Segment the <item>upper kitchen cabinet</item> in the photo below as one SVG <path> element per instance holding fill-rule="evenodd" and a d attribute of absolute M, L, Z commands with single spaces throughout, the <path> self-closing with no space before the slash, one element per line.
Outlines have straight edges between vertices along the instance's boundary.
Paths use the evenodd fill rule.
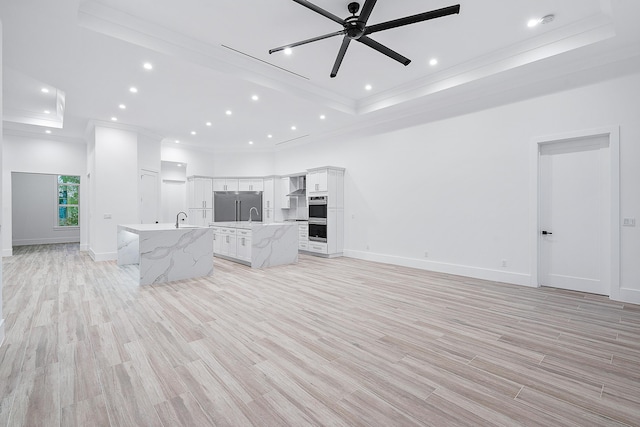
<path fill-rule="evenodd" d="M 291 200 L 289 196 L 290 192 L 291 192 L 290 187 L 290 178 L 288 177 L 281 178 L 280 193 L 280 207 L 283 209 L 289 209 L 291 206 Z"/>
<path fill-rule="evenodd" d="M 238 180 L 239 191 L 264 191 L 264 186 L 262 178 L 243 178 Z"/>
<path fill-rule="evenodd" d="M 323 167 L 308 170 L 307 179 L 307 196 L 322 195 L 328 195 L 328 208 L 335 208 L 340 209 L 344 208 L 344 175 L 345 169 L 334 167 Z"/>
<path fill-rule="evenodd" d="M 239 191 L 239 180 L 236 178 L 214 178 L 213 181 L 213 191 Z"/>
<path fill-rule="evenodd" d="M 188 208 L 193 209 L 213 209 L 213 179 L 209 177 L 192 176 L 188 178 L 187 184 L 188 198 Z"/>
<path fill-rule="evenodd" d="M 328 168 L 322 168 L 316 169 L 308 170 L 307 179 L 307 194 L 318 193 L 327 192 L 328 186 Z"/>

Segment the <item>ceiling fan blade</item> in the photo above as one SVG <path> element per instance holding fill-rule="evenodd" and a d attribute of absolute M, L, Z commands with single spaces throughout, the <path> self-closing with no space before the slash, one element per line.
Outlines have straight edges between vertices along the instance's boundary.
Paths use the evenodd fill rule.
<path fill-rule="evenodd" d="M 314 11 L 342 25 L 344 24 L 344 19 L 341 18 L 315 5 L 305 0 L 293 0 L 293 1 Z"/>
<path fill-rule="evenodd" d="M 346 36 L 344 38 L 337 57 L 330 75 L 332 78 L 336 77 L 339 68 L 345 55 L 347 49 L 351 40 L 351 39 Z"/>
<path fill-rule="evenodd" d="M 291 48 L 305 44 L 321 40 L 332 37 L 337 35 L 341 35 L 345 33 L 345 30 L 342 30 L 316 37 L 297 42 L 289 44 L 275 48 L 269 50 L 269 54 L 276 52 L 281 51 L 287 48 Z"/>
<path fill-rule="evenodd" d="M 364 34 L 365 35 L 380 31 L 394 28 L 427 20 L 438 18 L 454 14 L 458 14 L 460 10 L 460 4 L 452 6 L 406 17 L 381 23 L 366 27 Z"/>
<path fill-rule="evenodd" d="M 365 25 L 369 18 L 373 8 L 375 5 L 377 0 L 366 0 L 361 10 L 361 12 L 358 18 L 358 20 L 365 23 Z"/>
<path fill-rule="evenodd" d="M 405 57 L 383 45 L 366 36 L 362 36 L 357 40 L 368 46 L 393 59 L 401 63 L 406 66 L 412 61 Z"/>

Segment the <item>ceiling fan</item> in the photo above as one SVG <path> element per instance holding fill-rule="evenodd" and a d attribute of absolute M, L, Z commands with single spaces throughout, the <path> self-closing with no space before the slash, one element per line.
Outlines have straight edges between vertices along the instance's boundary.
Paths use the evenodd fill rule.
<path fill-rule="evenodd" d="M 423 21 L 459 13 L 460 5 L 451 6 L 368 26 L 366 24 L 377 0 L 365 0 L 360 15 L 356 15 L 360 8 L 360 4 L 356 2 L 349 3 L 347 7 L 352 16 L 343 19 L 305 0 L 293 0 L 293 1 L 314 11 L 326 17 L 343 26 L 342 30 L 268 50 L 270 54 L 279 51 L 339 35 L 344 35 L 342 44 L 330 75 L 332 78 L 336 76 L 351 40 L 356 40 L 405 65 L 412 61 L 367 36 L 373 33 Z"/>

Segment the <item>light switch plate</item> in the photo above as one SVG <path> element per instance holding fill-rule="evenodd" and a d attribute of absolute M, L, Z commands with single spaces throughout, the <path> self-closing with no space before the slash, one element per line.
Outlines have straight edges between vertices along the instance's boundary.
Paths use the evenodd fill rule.
<path fill-rule="evenodd" d="M 635 218 L 623 218 L 623 226 L 634 227 L 635 227 L 636 223 L 636 222 Z"/>

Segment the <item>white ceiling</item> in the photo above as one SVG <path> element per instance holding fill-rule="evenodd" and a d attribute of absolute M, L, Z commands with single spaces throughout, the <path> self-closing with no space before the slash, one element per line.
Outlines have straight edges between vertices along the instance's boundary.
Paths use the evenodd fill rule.
<path fill-rule="evenodd" d="M 3 25 L 3 62 L 5 129 L 16 132 L 42 133 L 46 125 L 53 136 L 81 138 L 90 122 L 108 122 L 116 115 L 118 124 L 158 135 L 168 144 L 178 140 L 184 145 L 206 149 L 269 150 L 332 136 L 381 131 L 437 119 L 640 70 L 640 2 L 636 0 L 459 0 L 378 0 L 369 20 L 369 25 L 460 3 L 461 13 L 373 34 L 371 38 L 413 60 L 407 67 L 362 44 L 352 41 L 336 79 L 329 76 L 343 37 L 339 36 L 293 48 L 293 55 L 269 54 L 268 49 L 340 30 L 340 25 L 290 0 L 99 0 L 23 0 L 0 3 L 0 19 Z M 345 0 L 314 0 L 317 5 L 341 18 L 349 16 Z M 528 19 L 554 14 L 554 22 L 528 29 Z M 58 130 L 50 106 L 64 108 L 64 126 Z M 53 89 L 48 95 L 39 92 L 43 84 Z M 143 62 L 153 63 L 153 71 L 144 70 Z M 140 89 L 136 95 L 128 91 L 132 84 Z M 438 66 L 429 66 L 429 59 L 438 58 Z M 365 83 L 373 86 L 371 92 L 364 89 Z"/>

